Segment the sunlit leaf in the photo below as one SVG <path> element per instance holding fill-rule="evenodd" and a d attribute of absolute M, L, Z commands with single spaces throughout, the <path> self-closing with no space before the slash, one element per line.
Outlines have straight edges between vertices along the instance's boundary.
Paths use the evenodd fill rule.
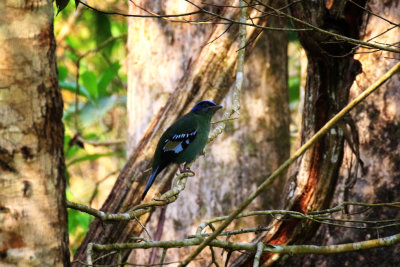
<path fill-rule="evenodd" d="M 85 71 L 81 76 L 82 83 L 85 87 L 90 96 L 90 100 L 94 101 L 97 103 L 98 94 L 97 85 L 97 79 L 96 75 L 93 72 L 89 71 Z"/>
<path fill-rule="evenodd" d="M 67 77 L 68 73 L 68 69 L 64 66 L 58 66 L 58 77 L 59 81 L 64 81 Z"/>
<path fill-rule="evenodd" d="M 59 84 L 60 88 L 61 88 L 65 90 L 69 91 L 73 93 L 76 93 L 76 83 L 74 82 L 70 82 L 60 81 Z M 91 97 L 89 93 L 84 86 L 81 85 L 79 88 L 79 92 L 78 95 L 83 96 L 89 99 Z"/>
<path fill-rule="evenodd" d="M 89 214 L 77 211 L 73 209 L 69 209 L 68 212 L 68 229 L 70 233 L 72 233 L 79 227 L 83 228 L 84 232 L 87 232 L 88 228 L 89 225 L 91 221 L 91 217 Z"/>
<path fill-rule="evenodd" d="M 290 102 L 297 101 L 299 100 L 300 96 L 300 76 L 296 76 L 294 77 L 290 77 L 289 80 L 289 94 Z"/>
<path fill-rule="evenodd" d="M 90 125 L 95 121 L 97 121 L 101 119 L 110 109 L 114 107 L 118 99 L 118 97 L 114 95 L 109 97 L 104 97 L 100 99 L 99 100 L 97 105 L 92 104 L 94 103 L 88 102 L 84 105 L 81 110 L 80 108 L 80 112 L 79 116 L 81 120 L 84 127 L 86 127 Z"/>
<path fill-rule="evenodd" d="M 118 73 L 120 66 L 119 62 L 115 62 L 103 73 L 98 84 L 98 93 L 99 97 L 105 96 L 107 95 L 106 91 L 107 87 L 113 79 Z"/>
<path fill-rule="evenodd" d="M 65 40 L 69 46 L 70 46 L 74 49 L 79 51 L 79 49 L 82 45 L 81 40 L 76 36 L 72 35 L 68 35 L 65 39 Z M 70 58 L 75 61 L 77 59 L 77 55 L 71 51 L 67 50 L 66 52 L 68 52 L 76 57 L 76 59 L 75 59 Z"/>

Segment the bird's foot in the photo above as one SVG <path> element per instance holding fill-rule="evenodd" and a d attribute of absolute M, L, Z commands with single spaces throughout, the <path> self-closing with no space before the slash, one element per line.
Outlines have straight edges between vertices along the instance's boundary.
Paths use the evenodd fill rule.
<path fill-rule="evenodd" d="M 195 175 L 195 173 L 191 170 L 190 169 L 185 163 L 182 168 L 181 164 L 180 166 L 179 164 L 179 169 L 180 173 L 192 173 L 190 174 Z"/>

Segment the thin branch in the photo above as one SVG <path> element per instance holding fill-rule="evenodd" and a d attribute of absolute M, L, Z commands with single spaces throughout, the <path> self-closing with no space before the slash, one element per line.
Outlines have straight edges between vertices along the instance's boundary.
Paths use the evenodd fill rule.
<path fill-rule="evenodd" d="M 229 111 L 224 113 L 223 119 L 227 119 L 231 117 L 234 113 L 239 111 L 240 107 L 240 97 L 244 76 L 244 69 L 245 49 L 241 49 L 238 53 L 236 75 L 235 87 L 233 93 L 233 102 L 232 109 Z M 212 240 L 218 236 L 230 222 L 226 226 L 217 228 L 220 231 L 216 231 L 211 235 L 203 242 L 185 259 L 179 264 L 179 267 L 185 266 L 197 256 Z M 246 25 L 240 24 L 239 29 L 239 42 L 238 47 L 244 47 L 246 42 Z M 246 22 L 247 11 L 246 4 L 243 0 L 240 0 L 240 21 L 242 24 Z M 224 129 L 227 124 L 223 123 L 217 127 L 216 127 L 209 138 L 211 141 L 217 137 Z M 243 209 L 236 213 L 236 215 L 240 213 Z"/>
<path fill-rule="evenodd" d="M 289 245 L 285 246 L 275 245 L 265 245 L 261 242 L 263 246 L 262 253 L 266 253 L 293 254 L 319 254 L 323 255 L 334 254 L 357 251 L 390 246 L 400 243 L 400 234 L 365 241 L 341 244 L 324 246 L 308 245 Z M 138 243 L 124 243 L 102 244 L 89 243 L 88 248 L 90 248 L 88 255 L 92 256 L 94 251 L 108 251 L 115 250 L 119 251 L 127 249 L 145 249 L 157 247 L 164 248 L 176 248 L 194 246 L 198 245 L 205 239 L 199 236 L 199 237 L 193 239 L 189 239 L 169 241 L 146 241 Z M 212 246 L 234 251 L 241 250 L 252 252 L 257 252 L 260 246 L 260 242 L 254 243 L 247 243 L 226 241 L 215 239 L 208 244 Z"/>
<path fill-rule="evenodd" d="M 400 53 L 400 49 L 394 49 L 387 46 L 378 45 L 373 43 L 367 42 L 362 41 L 348 37 L 325 30 L 311 24 L 305 21 L 299 19 L 279 10 L 273 7 L 256 0 L 257 2 L 266 7 L 276 12 L 277 14 L 282 15 L 305 26 L 309 27 L 321 33 L 332 36 L 338 39 L 339 40 L 343 40 L 356 45 L 361 45 L 369 48 L 373 48 L 382 50 L 396 53 Z"/>
<path fill-rule="evenodd" d="M 68 19 L 66 23 L 61 29 L 59 33 L 57 35 L 56 40 L 58 45 L 62 42 L 69 33 L 73 27 L 75 23 L 76 20 L 80 17 L 82 13 L 83 8 L 84 7 L 79 5 L 75 11 L 70 15 L 69 15 Z"/>
<path fill-rule="evenodd" d="M 266 231 L 270 230 L 270 227 L 254 227 L 250 228 L 244 228 L 242 229 L 229 231 L 223 232 L 220 233 L 219 236 L 227 236 L 243 234 L 248 233 L 253 233 L 251 232 L 257 233 Z M 200 235 L 204 237 L 211 235 L 210 233 L 204 233 Z M 194 238 L 198 236 L 196 235 L 191 235 L 187 237 L 190 238 Z"/>
<path fill-rule="evenodd" d="M 217 267 L 220 267 L 215 256 L 215 254 L 214 250 L 212 246 L 209 246 L 211 252 L 212 262 L 207 266 L 212 266 L 213 264 Z"/>
<path fill-rule="evenodd" d="M 395 23 L 375 13 L 367 9 L 355 2 L 351 0 L 345 0 L 353 4 L 366 12 L 383 20 L 390 24 L 391 24 L 398 27 L 400 26 L 400 24 Z"/>
<path fill-rule="evenodd" d="M 181 17 L 188 16 L 196 14 L 200 14 L 202 13 L 201 11 L 197 11 L 179 14 L 173 14 L 161 15 L 155 14 L 147 15 L 127 14 L 123 13 L 115 12 L 102 11 L 95 8 L 82 1 L 79 1 L 81 4 L 94 11 L 100 13 L 107 15 L 117 15 L 125 17 L 129 17 L 146 18 L 164 18 L 177 17 Z M 134 5 L 138 7 L 137 5 L 133 3 Z"/>
<path fill-rule="evenodd" d="M 100 141 L 84 139 L 81 135 L 78 135 L 77 138 L 77 140 L 83 143 L 85 143 L 89 144 L 93 146 L 111 146 L 125 144 L 126 142 L 126 140 L 124 139 L 120 139 L 110 140 Z"/>
<path fill-rule="evenodd" d="M 162 267 L 163 266 L 167 251 L 167 250 L 168 249 L 164 248 L 162 254 L 159 265 L 159 267 Z"/>
<path fill-rule="evenodd" d="M 208 225 L 214 233 L 216 230 L 211 224 L 226 220 L 229 216 L 223 216 L 212 219 L 206 222 L 202 222 L 197 230 L 195 235 L 188 236 L 187 239 L 175 241 L 154 241 L 141 238 L 135 238 L 135 243 L 127 243 L 120 247 L 115 247 L 111 244 L 100 248 L 95 244 L 88 248 L 87 255 L 87 263 L 99 261 L 99 258 L 93 261 L 93 249 L 104 251 L 112 251 L 110 255 L 114 254 L 123 249 L 148 248 L 164 248 L 163 253 L 166 253 L 166 249 L 185 246 L 193 246 L 198 245 L 206 239 L 204 238 L 211 235 L 211 233 L 201 233 Z M 270 215 L 283 215 L 280 219 L 285 219 L 289 216 L 298 219 L 306 219 L 322 223 L 327 223 L 322 221 L 333 219 L 328 217 L 321 217 L 322 214 L 331 214 L 342 211 L 348 206 L 377 207 L 393 207 L 400 208 L 400 202 L 388 203 L 371 203 L 349 202 L 344 202 L 332 208 L 328 209 L 310 212 L 307 214 L 295 211 L 278 210 L 252 211 L 240 214 L 235 219 L 251 216 Z M 311 253 L 318 254 L 325 254 L 340 253 L 335 250 L 340 250 L 352 251 L 352 247 L 356 248 L 360 244 L 367 249 L 376 246 L 386 246 L 388 241 L 377 240 L 373 243 L 368 243 L 362 242 L 324 247 L 312 246 L 268 246 L 261 251 L 264 252 L 285 253 L 300 254 Z M 229 251 L 245 250 L 248 251 L 258 251 L 260 254 L 260 243 L 254 248 L 255 243 L 235 243 L 227 240 L 220 244 L 218 239 L 213 239 L 208 246 L 214 246 L 223 248 Z M 248 233 L 253 232 L 255 233 L 269 230 L 269 227 L 255 227 L 223 232 L 218 235 L 230 237 L 231 235 Z M 398 220 L 395 219 L 391 220 L 374 221 L 350 220 L 341 220 L 342 222 L 371 223 L 375 224 Z M 79 204 L 69 202 L 67 206 L 82 210 Z M 107 215 L 104 219 L 114 219 L 119 216 Z M 354 227 L 352 228 L 372 229 L 376 229 L 376 227 Z M 381 227 L 387 227 L 398 226 L 398 224 L 384 225 Z M 352 227 L 340 224 L 331 224 L 342 227 Z M 83 205 L 85 210 L 92 208 Z M 127 218 L 120 216 L 124 220 Z"/>
<path fill-rule="evenodd" d="M 195 257 L 211 242 L 248 206 L 254 199 L 268 187 L 269 187 L 276 178 L 294 162 L 307 150 L 312 146 L 345 115 L 368 96 L 376 90 L 395 73 L 400 70 L 400 62 L 399 62 L 367 89 L 354 99 L 345 107 L 322 127 L 314 136 L 301 147 L 287 160 L 277 169 L 244 201 L 240 205 L 234 212 L 232 212 L 226 220 L 193 252 L 178 266 L 185 266 Z"/>
<path fill-rule="evenodd" d="M 300 31 L 309 31 L 313 29 L 305 29 L 285 28 L 279 28 L 263 26 L 250 23 L 247 23 L 246 20 L 236 20 L 225 17 L 222 16 L 218 14 L 207 10 L 203 8 L 188 0 L 184 0 L 199 9 L 202 12 L 226 21 L 244 26 L 250 26 L 266 30 L 285 31 L 295 31 L 293 32 Z"/>
<path fill-rule="evenodd" d="M 253 267 L 259 267 L 260 260 L 264 247 L 263 241 L 262 243 L 261 241 L 257 243 L 257 248 L 256 253 L 254 258 Z"/>
<path fill-rule="evenodd" d="M 76 84 L 75 101 L 74 124 L 75 130 L 80 133 L 78 120 L 79 108 L 79 104 L 78 97 L 80 89 L 79 76 L 80 78 L 80 63 L 82 59 L 91 54 L 97 52 L 116 40 L 122 38 L 126 38 L 128 34 L 121 34 L 121 35 L 113 37 L 110 38 L 101 43 L 100 45 L 93 49 L 86 51 L 84 54 L 80 55 L 76 62 L 76 69 L 77 67 L 75 82 Z"/>
<path fill-rule="evenodd" d="M 91 206 L 94 199 L 97 194 L 97 192 L 99 185 L 114 175 L 120 172 L 120 169 L 118 169 L 114 171 L 109 173 L 101 179 L 95 183 L 95 187 L 90 198 L 89 199 L 88 204 L 89 202 L 89 206 Z"/>
<path fill-rule="evenodd" d="M 106 213 L 83 204 L 75 203 L 70 201 L 66 201 L 67 207 L 87 213 L 103 221 L 124 221 L 133 220 L 139 217 L 144 214 L 149 212 L 156 207 L 164 206 L 173 202 L 177 199 L 177 196 L 185 187 L 188 176 L 193 176 L 193 173 L 186 173 L 182 173 L 175 177 L 173 185 L 171 189 L 159 197 L 159 198 L 143 204 L 140 204 L 134 207 L 127 212 L 123 213 L 113 213 L 115 214 Z"/>

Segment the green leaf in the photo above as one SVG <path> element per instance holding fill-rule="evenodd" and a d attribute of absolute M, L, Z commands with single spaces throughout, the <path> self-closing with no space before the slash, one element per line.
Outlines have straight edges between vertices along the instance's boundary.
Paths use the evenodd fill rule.
<path fill-rule="evenodd" d="M 290 102 L 297 101 L 299 100 L 300 96 L 300 76 L 296 76 L 294 77 L 290 77 L 289 80 L 289 94 Z"/>
<path fill-rule="evenodd" d="M 104 157 L 119 156 L 123 154 L 121 153 L 114 152 L 111 152 L 107 153 L 99 153 L 91 154 L 80 157 L 77 158 L 70 161 L 67 165 L 68 167 L 74 164 L 85 161 L 94 160 L 98 159 L 99 158 Z"/>
<path fill-rule="evenodd" d="M 111 25 L 109 16 L 101 13 L 96 12 L 95 14 L 94 12 L 95 18 L 95 22 L 96 30 L 95 35 L 97 47 L 105 41 L 112 37 L 111 30 Z M 102 51 L 108 56 L 110 56 L 113 43 L 111 43 L 104 47 Z"/>
<path fill-rule="evenodd" d="M 60 88 L 64 89 L 65 90 L 69 91 L 73 93 L 76 93 L 76 83 L 74 82 L 70 82 L 60 81 L 59 84 Z M 89 93 L 84 86 L 80 86 L 79 92 L 78 95 L 83 96 L 89 99 L 91 97 Z"/>
<path fill-rule="evenodd" d="M 99 97 L 102 97 L 107 95 L 106 91 L 107 87 L 113 79 L 118 73 L 118 69 L 119 70 L 121 66 L 120 66 L 119 62 L 115 62 L 107 68 L 107 69 L 102 75 L 98 84 L 98 93 Z"/>
<path fill-rule="evenodd" d="M 59 81 L 64 81 L 67 77 L 68 73 L 68 69 L 64 66 L 58 66 L 58 77 Z"/>
<path fill-rule="evenodd" d="M 56 0 L 56 5 L 58 9 L 57 14 L 57 15 L 68 5 L 69 1 L 70 0 Z"/>
<path fill-rule="evenodd" d="M 97 84 L 97 79 L 94 73 L 90 71 L 85 71 L 81 76 L 82 83 L 85 87 L 89 94 L 89 99 L 93 101 L 97 104 L 98 95 Z"/>
<path fill-rule="evenodd" d="M 93 123 L 94 121 L 99 120 L 112 108 L 114 107 L 118 99 L 116 95 L 112 95 L 114 96 L 100 98 L 98 102 L 98 105 L 92 104 L 94 103 L 87 102 L 80 111 L 80 118 L 82 121 L 83 126 L 86 127 Z"/>
<path fill-rule="evenodd" d="M 68 229 L 69 233 L 72 233 L 79 227 L 83 228 L 84 232 L 86 233 L 88 229 L 89 225 L 91 221 L 91 217 L 89 214 L 72 209 L 69 209 L 68 212 Z"/>
<path fill-rule="evenodd" d="M 75 50 L 79 51 L 81 46 L 82 46 L 82 41 L 76 36 L 72 35 L 68 35 L 65 39 L 65 40 L 69 46 L 70 46 Z M 71 58 L 71 60 L 75 61 L 79 58 L 78 57 L 74 52 L 67 50 L 66 49 L 67 56 Z"/>

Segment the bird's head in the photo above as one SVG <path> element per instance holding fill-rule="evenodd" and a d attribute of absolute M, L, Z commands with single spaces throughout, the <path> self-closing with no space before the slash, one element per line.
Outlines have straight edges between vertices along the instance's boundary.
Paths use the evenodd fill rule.
<path fill-rule="evenodd" d="M 198 103 L 192 108 L 191 112 L 198 114 L 211 115 L 211 116 L 219 109 L 223 107 L 220 105 L 215 104 L 213 101 L 207 100 L 203 100 Z"/>

